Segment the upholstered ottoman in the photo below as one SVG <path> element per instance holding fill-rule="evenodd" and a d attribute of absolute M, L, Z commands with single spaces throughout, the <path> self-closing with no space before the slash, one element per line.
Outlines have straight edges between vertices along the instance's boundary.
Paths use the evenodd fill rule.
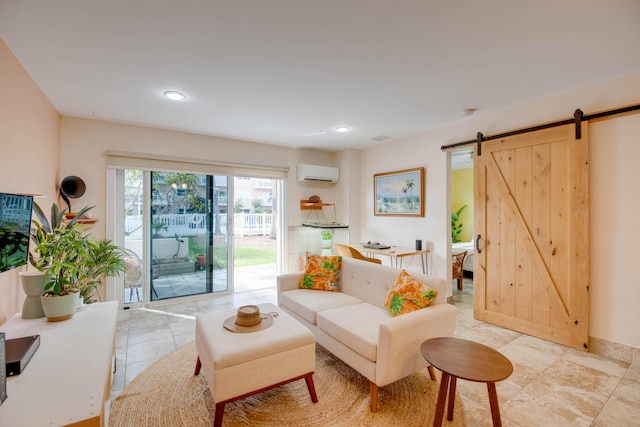
<path fill-rule="evenodd" d="M 214 426 L 221 426 L 225 404 L 296 380 L 305 379 L 312 401 L 318 402 L 312 378 L 315 368 L 315 336 L 304 326 L 292 317 L 272 304 L 259 304 L 260 314 L 274 316 L 271 326 L 246 333 L 233 332 L 222 325 L 234 315 L 240 315 L 240 311 L 233 310 L 196 316 L 196 336 L 195 340 L 198 357 L 194 374 L 198 375 L 202 368 L 216 406 L 214 422 Z"/>

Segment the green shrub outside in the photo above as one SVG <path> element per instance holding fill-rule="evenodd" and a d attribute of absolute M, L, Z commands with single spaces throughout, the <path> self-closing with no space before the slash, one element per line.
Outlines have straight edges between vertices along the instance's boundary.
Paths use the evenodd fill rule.
<path fill-rule="evenodd" d="M 271 264 L 276 262 L 276 249 L 266 249 L 247 247 L 235 247 L 234 267 L 240 267 L 267 264 Z M 227 267 L 227 248 L 220 246 L 214 246 L 213 251 L 213 257 L 214 269 L 223 269 Z M 206 247 L 205 243 L 195 241 L 195 239 L 190 239 L 189 244 L 189 253 L 190 259 L 195 260 L 196 255 L 206 253 Z"/>

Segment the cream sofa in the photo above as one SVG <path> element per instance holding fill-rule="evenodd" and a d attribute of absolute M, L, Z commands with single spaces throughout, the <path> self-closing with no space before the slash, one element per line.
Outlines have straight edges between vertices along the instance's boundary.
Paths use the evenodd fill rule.
<path fill-rule="evenodd" d="M 302 272 L 285 274 L 278 277 L 278 305 L 306 326 L 315 334 L 317 342 L 368 379 L 371 385 L 371 410 L 376 413 L 379 388 L 427 367 L 427 363 L 420 353 L 420 344 L 429 338 L 453 335 L 457 312 L 454 306 L 446 303 L 446 281 L 432 276 L 410 273 L 416 280 L 438 291 L 438 295 L 428 307 L 409 313 L 393 317 L 384 307 L 387 294 L 399 275 L 399 269 L 350 258 L 343 258 L 339 282 L 340 292 L 330 292 L 297 288 Z M 434 380 L 433 369 L 429 367 Z"/>

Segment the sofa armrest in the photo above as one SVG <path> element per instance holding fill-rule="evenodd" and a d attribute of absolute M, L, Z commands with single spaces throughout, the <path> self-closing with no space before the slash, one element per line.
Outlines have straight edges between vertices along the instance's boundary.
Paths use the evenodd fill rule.
<path fill-rule="evenodd" d="M 389 319 L 379 325 L 379 335 L 378 339 L 376 384 L 383 386 L 428 366 L 420 352 L 420 346 L 427 339 L 444 336 L 453 336 L 456 321 L 457 309 L 452 304 L 442 303 Z"/>
<path fill-rule="evenodd" d="M 302 274 L 301 272 L 293 272 L 295 273 L 290 273 L 279 275 L 277 278 L 277 293 L 279 294 L 282 292 L 291 290 L 298 289 L 298 285 Z"/>

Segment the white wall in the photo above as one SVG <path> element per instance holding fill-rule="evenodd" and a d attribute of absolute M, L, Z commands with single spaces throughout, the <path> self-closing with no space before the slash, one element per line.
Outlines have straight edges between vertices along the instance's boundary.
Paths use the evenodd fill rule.
<path fill-rule="evenodd" d="M 447 278 L 448 240 L 450 229 L 450 183 L 448 177 L 449 162 L 446 154 L 439 150 L 442 145 L 475 139 L 477 131 L 487 136 L 515 129 L 572 117 L 575 109 L 580 108 L 586 114 L 640 103 L 640 73 L 531 102 L 500 111 L 483 113 L 481 105 L 478 114 L 458 124 L 395 141 L 365 151 L 362 155 L 362 191 L 363 218 L 362 235 L 365 240 L 373 239 L 410 247 L 417 238 L 427 239 L 432 250 L 433 274 Z M 637 226 L 636 216 L 640 211 L 640 194 L 637 189 L 640 178 L 640 169 L 637 165 L 640 152 L 640 113 L 589 124 L 590 138 L 591 236 L 590 257 L 590 336 L 640 348 L 640 335 L 637 331 L 640 319 L 637 303 L 640 299 L 640 269 L 634 268 L 637 255 L 636 243 L 640 241 L 640 230 Z M 426 168 L 426 214 L 424 218 L 402 218 L 374 217 L 372 178 L 374 173 L 390 171 L 421 166 Z"/>
<path fill-rule="evenodd" d="M 48 213 L 52 202 L 57 202 L 56 185 L 59 181 L 58 171 L 60 155 L 60 116 L 0 37 L 0 91 L 3 95 L 0 101 L 0 149 L 2 165 L 0 169 L 0 192 L 38 194 L 46 196 L 46 198 L 39 198 L 35 201 Z M 16 269 L 0 273 L 0 324 L 2 324 L 22 308 L 24 297 L 18 273 L 28 267 L 21 267 Z"/>
<path fill-rule="evenodd" d="M 640 240 L 640 230 L 638 218 L 640 211 L 640 169 L 637 164 L 640 157 L 640 113 L 611 120 L 601 121 L 590 125 L 590 239 L 591 255 L 590 318 L 590 335 L 623 344 L 640 347 L 640 333 L 637 328 L 640 323 L 640 271 L 638 260 L 637 244 Z"/>
<path fill-rule="evenodd" d="M 399 246 L 414 247 L 417 239 L 423 240 L 423 247 L 430 249 L 429 261 L 429 273 L 443 278 L 447 278 L 447 237 L 450 232 L 447 203 L 447 155 L 440 150 L 441 139 L 428 133 L 391 142 L 381 146 L 367 150 L 362 155 L 362 183 L 363 229 L 361 234 L 364 241 L 378 241 Z M 418 167 L 425 167 L 425 217 L 374 216 L 373 174 Z M 420 260 L 415 256 L 410 264 L 403 266 L 409 270 L 421 271 Z"/>

